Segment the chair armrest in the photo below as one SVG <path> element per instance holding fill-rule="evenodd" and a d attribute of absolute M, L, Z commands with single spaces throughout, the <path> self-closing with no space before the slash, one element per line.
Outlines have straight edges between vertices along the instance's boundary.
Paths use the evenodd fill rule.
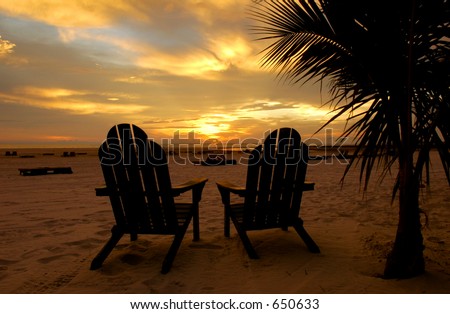
<path fill-rule="evenodd" d="M 109 190 L 106 186 L 101 186 L 103 187 L 99 187 L 95 188 L 96 196 L 108 196 L 110 195 Z"/>
<path fill-rule="evenodd" d="M 225 206 L 229 206 L 231 202 L 231 193 L 232 193 L 241 197 L 244 197 L 246 193 L 246 189 L 244 187 L 236 185 L 226 181 L 222 181 L 220 182 L 216 182 L 216 184 L 218 188 L 221 195 L 222 201 L 222 202 Z"/>
<path fill-rule="evenodd" d="M 193 192 L 200 193 L 200 195 L 208 179 L 204 178 L 197 178 L 175 186 L 172 186 L 172 195 L 174 196 L 178 196 L 185 192 L 190 191 L 188 190 L 193 190 Z"/>
<path fill-rule="evenodd" d="M 223 192 L 236 194 L 244 198 L 246 191 L 245 187 L 239 186 L 229 182 L 225 181 L 218 181 L 220 182 L 216 182 L 218 188 L 221 193 Z"/>
<path fill-rule="evenodd" d="M 303 191 L 310 191 L 314 190 L 315 183 L 313 182 L 309 182 L 305 181 L 303 184 Z"/>

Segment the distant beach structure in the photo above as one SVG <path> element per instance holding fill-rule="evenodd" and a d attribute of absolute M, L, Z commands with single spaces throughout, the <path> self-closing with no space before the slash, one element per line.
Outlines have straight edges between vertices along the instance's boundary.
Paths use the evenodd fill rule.
<path fill-rule="evenodd" d="M 65 153 L 64 151 L 62 157 L 75 157 L 76 155 L 76 153 L 72 151 L 73 152 L 69 152 L 65 151 Z"/>
<path fill-rule="evenodd" d="M 5 154 L 5 156 L 18 156 L 17 151 L 6 151 Z"/>
<path fill-rule="evenodd" d="M 201 165 L 204 166 L 210 166 L 229 165 L 236 165 L 237 163 L 237 161 L 233 159 L 227 159 L 225 155 L 223 154 L 210 154 L 206 159 L 200 162 Z"/>
<path fill-rule="evenodd" d="M 36 168 L 18 168 L 20 175 L 25 176 L 47 175 L 50 174 L 72 174 L 73 172 L 71 168 L 72 167 L 40 167 Z"/>

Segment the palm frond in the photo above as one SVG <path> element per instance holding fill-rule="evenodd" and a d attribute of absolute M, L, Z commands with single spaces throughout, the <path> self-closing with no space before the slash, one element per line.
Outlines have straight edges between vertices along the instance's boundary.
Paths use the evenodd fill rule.
<path fill-rule="evenodd" d="M 391 8 L 391 0 L 291 0 L 265 1 L 251 8 L 250 16 L 257 24 L 251 29 L 259 40 L 271 40 L 270 44 L 262 51 L 261 66 L 275 71 L 280 79 L 292 84 L 327 78 L 330 83 L 329 89 L 331 96 L 329 104 L 332 108 L 333 116 L 319 131 L 339 118 L 346 117 L 347 123 L 343 136 L 356 138 L 356 153 L 362 157 L 357 160 L 352 160 L 349 167 L 361 163 L 360 179 L 366 188 L 371 176 L 373 167 L 384 166 L 383 173 L 387 173 L 402 152 L 400 148 L 404 139 L 398 124 L 404 116 L 398 100 L 409 93 L 411 97 L 410 105 L 412 118 L 411 143 L 412 150 L 437 148 L 450 184 L 450 141 L 448 120 L 450 116 L 450 23 L 448 19 L 450 12 L 448 0 L 415 0 L 416 10 L 412 24 L 410 7 L 413 0 L 402 0 L 397 9 Z M 416 176 L 427 163 L 423 152 L 418 160 Z"/>

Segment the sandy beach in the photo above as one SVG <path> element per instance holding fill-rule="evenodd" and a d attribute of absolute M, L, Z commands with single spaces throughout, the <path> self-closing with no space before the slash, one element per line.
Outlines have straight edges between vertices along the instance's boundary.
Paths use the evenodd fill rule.
<path fill-rule="evenodd" d="M 166 236 L 142 236 L 133 244 L 125 236 L 98 271 L 89 271 L 90 262 L 109 237 L 114 221 L 108 198 L 95 196 L 94 188 L 104 184 L 95 149 L 70 149 L 78 154 L 73 157 L 61 157 L 64 150 L 58 149 L 17 150 L 19 156 L 5 156 L 5 150 L 0 150 L 0 293 L 93 293 L 336 293 L 450 293 L 450 189 L 436 154 L 432 155 L 431 186 L 422 188 L 421 205 L 428 217 L 428 224 L 423 230 L 427 273 L 421 276 L 405 280 L 381 280 L 386 255 L 395 237 L 398 212 L 397 202 L 391 205 L 392 177 L 388 176 L 380 183 L 375 175 L 367 192 L 362 193 L 359 183 L 359 170 L 353 169 L 348 175 L 342 187 L 340 182 L 345 166 L 335 159 L 311 163 L 306 178 L 315 183 L 315 190 L 304 193 L 301 212 L 306 228 L 321 249 L 321 254 L 311 254 L 294 231 L 269 230 L 250 233 L 250 238 L 260 256 L 259 260 L 249 260 L 233 226 L 230 239 L 223 237 L 223 208 L 215 182 L 224 179 L 241 185 L 245 182 L 246 166 L 242 165 L 209 167 L 171 163 L 170 168 L 173 185 L 195 177 L 208 177 L 200 207 L 200 242 L 192 242 L 191 226 L 186 235 L 170 272 L 164 276 L 160 272 L 161 263 L 172 240 Z M 34 167 L 71 167 L 74 173 L 31 176 L 20 176 L 18 169 Z M 20 158 L 32 154 L 33 158 Z"/>

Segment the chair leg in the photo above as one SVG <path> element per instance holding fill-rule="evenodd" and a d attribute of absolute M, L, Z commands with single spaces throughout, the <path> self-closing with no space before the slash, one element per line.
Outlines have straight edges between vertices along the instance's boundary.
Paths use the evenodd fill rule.
<path fill-rule="evenodd" d="M 252 259 L 259 259 L 259 257 L 250 241 L 248 236 L 246 232 L 234 217 L 232 216 L 231 218 L 239 236 L 249 257 Z"/>
<path fill-rule="evenodd" d="M 170 270 L 177 253 L 178 250 L 181 244 L 187 229 L 190 222 L 190 218 L 189 220 L 188 218 L 181 228 L 176 234 L 167 254 L 166 255 L 162 265 L 161 273 L 163 274 L 167 274 Z"/>
<path fill-rule="evenodd" d="M 194 207 L 193 218 L 193 241 L 198 241 L 200 240 L 200 236 L 199 217 L 199 210 L 198 205 L 197 203 Z"/>
<path fill-rule="evenodd" d="M 108 256 L 119 241 L 124 234 L 116 225 L 112 227 L 111 233 L 112 233 L 110 238 L 108 241 L 97 255 L 92 261 L 91 263 L 90 270 L 95 270 L 101 267 L 104 261 Z"/>
<path fill-rule="evenodd" d="M 298 219 L 294 221 L 293 227 L 294 227 L 296 231 L 305 243 L 311 253 L 320 253 L 320 249 L 318 246 L 310 236 L 305 229 L 303 225 L 303 221 L 299 217 Z"/>
<path fill-rule="evenodd" d="M 225 207 L 224 216 L 224 236 L 226 237 L 230 237 L 230 218 L 229 209 L 226 205 Z"/>

